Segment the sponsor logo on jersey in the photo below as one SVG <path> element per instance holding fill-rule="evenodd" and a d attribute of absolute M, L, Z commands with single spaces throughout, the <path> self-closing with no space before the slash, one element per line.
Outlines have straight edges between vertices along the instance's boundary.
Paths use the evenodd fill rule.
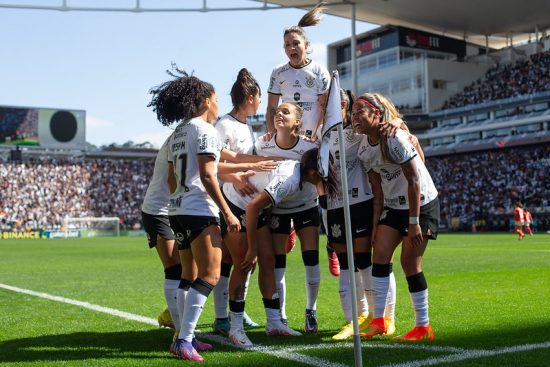
<path fill-rule="evenodd" d="M 403 196 L 399 196 L 398 199 L 400 205 L 405 205 L 406 203 L 406 198 Z"/>
<path fill-rule="evenodd" d="M 403 154 L 399 148 L 400 147 L 395 146 L 393 149 L 394 154 L 397 159 L 398 162 L 402 162 L 404 159 L 404 158 Z"/>
<path fill-rule="evenodd" d="M 389 172 L 387 169 L 383 168 L 381 168 L 380 171 L 381 176 L 389 182 L 390 181 L 395 178 L 399 177 L 401 173 L 401 169 L 400 168 L 393 172 Z"/>
<path fill-rule="evenodd" d="M 300 93 L 296 92 L 294 94 L 294 99 L 295 101 L 299 101 L 300 99 Z"/>
<path fill-rule="evenodd" d="M 354 187 L 353 189 L 352 187 L 352 197 L 356 198 L 357 196 L 358 198 L 358 188 Z"/>
<path fill-rule="evenodd" d="M 300 82 L 297 78 L 294 83 L 294 86 L 300 86 Z"/>
<path fill-rule="evenodd" d="M 275 77 L 271 77 L 270 81 L 269 90 L 272 90 L 275 82 Z"/>

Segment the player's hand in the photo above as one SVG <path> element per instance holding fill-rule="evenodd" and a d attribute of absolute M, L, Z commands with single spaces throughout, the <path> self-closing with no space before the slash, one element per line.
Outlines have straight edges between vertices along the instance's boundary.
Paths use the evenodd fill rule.
<path fill-rule="evenodd" d="M 408 236 L 413 247 L 415 247 L 420 246 L 423 242 L 423 237 L 421 231 L 420 225 L 418 224 L 409 224 L 408 231 Z"/>
<path fill-rule="evenodd" d="M 245 272 L 251 271 L 252 273 L 255 269 L 255 268 L 257 261 L 257 257 L 256 252 L 252 250 L 249 247 L 246 254 L 244 259 L 241 264 L 241 269 Z"/>
<path fill-rule="evenodd" d="M 259 137 L 260 141 L 265 142 L 270 141 L 273 136 L 273 134 L 272 133 L 268 131 L 269 132 L 267 132 L 263 135 Z"/>
<path fill-rule="evenodd" d="M 409 135 L 408 137 L 409 141 L 413 147 L 417 147 L 419 144 L 418 138 L 414 135 L 410 134 Z"/>
<path fill-rule="evenodd" d="M 277 168 L 278 164 L 277 162 L 270 160 L 266 161 L 264 161 L 253 163 L 252 167 L 251 167 L 254 171 L 261 172 L 271 171 Z"/>
<path fill-rule="evenodd" d="M 241 226 L 240 222 L 235 216 L 233 213 L 230 213 L 225 216 L 225 220 L 227 224 L 228 232 L 239 232 L 241 228 Z"/>
<path fill-rule="evenodd" d="M 249 177 L 254 176 L 255 172 L 250 170 L 250 171 L 243 172 L 236 175 L 236 178 L 233 184 L 234 189 L 242 196 L 254 195 L 257 191 L 255 187 L 249 182 Z"/>
<path fill-rule="evenodd" d="M 386 138 L 390 137 L 394 138 L 397 132 L 403 122 L 403 120 L 399 118 L 395 118 L 390 121 L 386 124 L 380 124 L 379 130 L 381 135 Z"/>

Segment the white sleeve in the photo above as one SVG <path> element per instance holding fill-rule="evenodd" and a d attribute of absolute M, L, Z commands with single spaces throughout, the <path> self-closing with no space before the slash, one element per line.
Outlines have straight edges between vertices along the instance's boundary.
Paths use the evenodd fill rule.
<path fill-rule="evenodd" d="M 319 66 L 318 85 L 318 89 L 317 94 L 320 95 L 324 93 L 329 87 L 329 83 L 331 78 L 330 74 L 328 70 L 322 66 Z"/>
<path fill-rule="evenodd" d="M 396 163 L 400 164 L 404 164 L 411 160 L 417 155 L 417 151 L 408 139 L 407 133 L 399 130 L 395 137 L 391 138 L 388 138 L 388 142 L 389 152 L 392 158 Z"/>
<path fill-rule="evenodd" d="M 217 130 L 219 137 L 223 147 L 227 149 L 232 150 L 231 143 L 233 139 L 231 132 L 233 132 L 228 128 L 227 124 L 219 123 L 215 125 L 215 129 Z"/>
<path fill-rule="evenodd" d="M 292 180 L 292 176 L 289 176 L 278 174 L 269 183 L 264 190 L 270 197 L 273 205 L 279 204 L 283 199 L 299 190 L 299 186 Z"/>
<path fill-rule="evenodd" d="M 208 126 L 207 128 L 203 127 L 199 127 L 197 131 L 197 155 L 212 155 L 217 156 L 221 150 L 222 145 L 217 132 L 212 126 Z"/>
<path fill-rule="evenodd" d="M 269 86 L 268 93 L 276 94 L 277 95 L 281 95 L 280 85 L 277 79 L 278 69 L 279 68 L 275 68 L 272 72 L 270 79 L 270 83 Z"/>

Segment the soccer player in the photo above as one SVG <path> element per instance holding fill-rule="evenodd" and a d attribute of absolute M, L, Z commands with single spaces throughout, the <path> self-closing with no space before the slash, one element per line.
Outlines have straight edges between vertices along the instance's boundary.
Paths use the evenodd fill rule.
<path fill-rule="evenodd" d="M 389 277 L 392 267 L 391 260 L 396 247 L 402 242 L 401 257 L 401 264 L 406 277 L 416 320 L 416 327 L 404 335 L 396 338 L 400 340 L 433 340 L 434 334 L 429 322 L 428 307 L 428 292 L 427 283 L 420 263 L 429 239 L 436 239 L 439 225 L 439 204 L 437 191 L 423 161 L 410 141 L 407 133 L 399 129 L 394 137 L 383 138 L 380 133 L 380 126 L 388 123 L 391 108 L 396 108 L 384 97 L 384 103 L 374 94 L 365 93 L 355 100 L 352 111 L 352 121 L 355 131 L 366 134 L 359 149 L 358 155 L 365 165 L 378 174 L 381 179 L 370 181 L 373 186 L 380 185 L 384 196 L 384 208 L 377 226 L 374 241 L 374 252 L 372 272 L 374 281 L 375 297 L 374 318 L 362 335 L 370 338 L 386 333 L 388 326 L 384 317 L 387 294 L 390 282 Z"/>
<path fill-rule="evenodd" d="M 304 109 L 304 115 L 299 133 L 315 140 L 321 118 L 321 112 L 319 98 L 328 87 L 330 76 L 327 70 L 323 66 L 307 57 L 308 50 L 310 43 L 303 28 L 317 25 L 320 21 L 320 15 L 324 9 L 321 3 L 306 13 L 300 20 L 297 26 L 291 26 L 284 31 L 284 49 L 289 61 L 276 67 L 272 72 L 268 92 L 268 102 L 266 114 L 268 132 L 275 133 L 274 121 L 280 98 L 284 102 L 296 102 Z"/>
<path fill-rule="evenodd" d="M 531 230 L 532 217 L 531 213 L 526 209 L 528 208 L 524 208 L 524 221 L 525 231 L 529 233 L 531 237 L 532 235 L 533 237 L 532 228 Z"/>
<path fill-rule="evenodd" d="M 283 322 L 287 323 L 286 306 L 286 286 L 285 282 L 286 256 L 285 246 L 291 231 L 291 221 L 293 222 L 297 235 L 300 240 L 303 261 L 305 268 L 306 293 L 307 301 L 305 311 L 305 332 L 310 333 L 317 332 L 316 306 L 320 281 L 319 256 L 319 210 L 317 202 L 318 195 L 316 188 L 310 185 L 304 187 L 301 195 L 284 200 L 273 207 L 271 215 L 271 231 L 273 235 L 273 244 L 275 251 L 275 272 L 277 287 L 280 299 L 281 311 Z M 276 109 L 275 120 L 275 132 L 269 141 L 256 141 L 256 153 L 261 156 L 278 156 L 287 159 L 299 160 L 305 152 L 317 147 L 317 143 L 307 140 L 299 133 L 304 110 L 296 103 L 287 102 L 282 104 Z"/>
<path fill-rule="evenodd" d="M 155 247 L 164 269 L 165 276 L 164 285 L 164 292 L 168 313 L 164 312 L 158 317 L 159 325 L 175 328 L 177 326 L 179 329 L 180 322 L 177 303 L 177 292 L 180 281 L 181 273 L 181 264 L 177 247 L 175 245 L 175 237 L 169 223 L 168 214 L 168 206 L 170 195 L 168 184 L 167 140 L 162 145 L 155 160 L 153 174 L 146 192 L 141 209 L 142 218 L 150 249 Z"/>
<path fill-rule="evenodd" d="M 216 317 L 213 328 L 215 333 L 228 336 L 233 343 L 240 344 L 235 330 L 239 330 L 244 325 L 248 328 L 258 328 L 258 324 L 251 320 L 244 310 L 244 302 L 249 282 L 250 273 L 244 275 L 240 267 L 235 267 L 231 273 L 233 255 L 242 243 L 233 239 L 242 237 L 246 242 L 246 235 L 224 233 L 222 224 L 222 235 L 224 246 L 222 250 L 222 259 L 220 280 L 214 290 L 215 311 Z M 233 110 L 219 119 L 215 126 L 225 147 L 236 153 L 245 154 L 254 154 L 254 139 L 252 130 L 246 121 L 248 116 L 256 114 L 261 101 L 261 90 L 259 85 L 247 69 L 243 68 L 239 72 L 237 79 L 231 88 L 231 95 Z M 254 194 L 255 190 L 248 182 L 249 173 L 239 173 L 237 174 L 219 175 L 224 181 L 224 186 L 237 186 L 241 195 Z M 227 312 L 228 297 L 232 320 L 230 324 Z M 230 334 L 231 324 L 235 323 L 233 335 Z M 227 249 L 227 245 L 232 247 Z"/>
<path fill-rule="evenodd" d="M 196 349 L 212 349 L 211 344 L 204 348 L 200 344 L 194 343 L 194 332 L 204 304 L 220 276 L 221 248 L 221 236 L 218 216 L 221 211 L 228 226 L 228 230 L 236 232 L 240 230 L 240 222 L 231 212 L 221 193 L 216 175 L 222 146 L 217 132 L 211 124 L 217 119 L 218 109 L 217 96 L 212 85 L 177 69 L 178 74 L 174 75 L 175 79 L 165 83 L 151 91 L 153 97 L 150 103 L 162 124 L 167 126 L 177 121 L 182 121 L 170 137 L 168 143 L 168 181 L 172 193 L 170 210 L 175 214 L 177 226 L 174 231 L 179 238 L 178 245 L 184 256 L 182 260 L 184 278 L 183 282 L 187 281 L 183 314 L 179 336 L 176 340 L 173 350 L 183 360 L 200 361 L 204 360 Z M 198 274 L 193 274 L 193 260 L 196 264 Z"/>
<path fill-rule="evenodd" d="M 515 230 L 518 235 L 518 240 L 522 240 L 525 236 L 522 230 L 524 223 L 524 212 L 522 203 L 518 201 L 515 204 L 514 210 Z"/>
<path fill-rule="evenodd" d="M 351 123 L 351 103 L 353 96 L 350 91 L 340 90 L 344 135 L 349 198 L 352 230 L 355 270 L 358 274 L 355 291 L 357 296 L 359 315 L 359 331 L 364 330 L 373 318 L 374 310 L 374 288 L 372 276 L 372 256 L 371 235 L 380 215 L 383 197 L 381 192 L 373 193 L 369 180 L 376 179 L 374 172 L 369 172 L 368 177 L 358 156 L 359 147 L 363 139 L 363 135 L 354 132 Z M 331 338 L 334 340 L 343 340 L 349 338 L 353 335 L 353 321 L 350 288 L 349 283 L 350 273 L 347 254 L 342 188 L 338 186 L 333 195 L 327 195 L 327 204 L 328 240 L 335 248 L 340 264 L 339 294 L 346 323 L 338 333 Z M 395 277 L 391 271 L 390 280 L 389 304 L 386 319 L 389 326 L 386 333 L 391 335 L 394 331 Z M 334 158 L 334 170 L 340 178 L 340 167 L 338 134 L 334 130 L 330 137 L 330 153 Z"/>

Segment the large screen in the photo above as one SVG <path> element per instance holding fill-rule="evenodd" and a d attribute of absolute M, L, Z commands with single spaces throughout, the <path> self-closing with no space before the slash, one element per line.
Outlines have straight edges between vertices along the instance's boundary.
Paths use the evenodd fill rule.
<path fill-rule="evenodd" d="M 0 144 L 19 145 L 32 145 L 47 148 L 64 148 L 77 149 L 85 147 L 85 111 L 77 110 L 68 110 L 44 108 L 0 106 Z"/>

